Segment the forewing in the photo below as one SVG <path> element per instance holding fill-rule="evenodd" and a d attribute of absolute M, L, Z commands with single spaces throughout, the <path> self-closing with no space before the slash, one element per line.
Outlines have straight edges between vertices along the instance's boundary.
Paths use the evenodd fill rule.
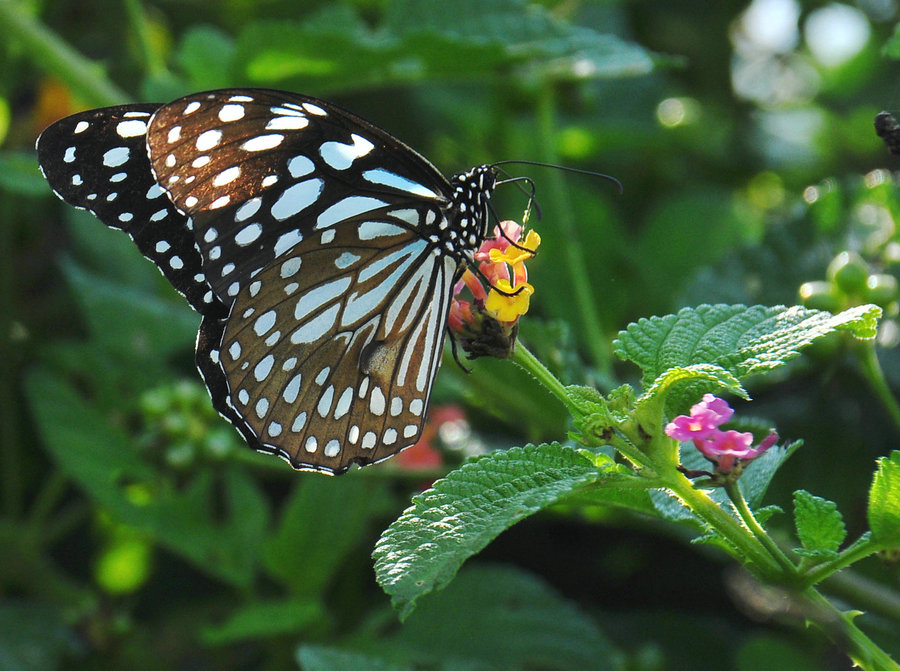
<path fill-rule="evenodd" d="M 208 280 L 219 298 L 228 305 L 250 278 L 312 233 L 355 216 L 364 216 L 387 207 L 417 208 L 430 201 L 436 209 L 446 204 L 449 184 L 429 162 L 381 129 L 329 103 L 304 96 L 260 89 L 236 89 L 199 93 L 163 106 L 153 115 L 148 136 L 151 163 L 156 178 L 179 210 L 191 216 Z"/>
<path fill-rule="evenodd" d="M 310 236 L 261 272 L 238 293 L 228 320 L 205 320 L 198 343 L 198 363 L 213 394 L 214 405 L 233 422 L 254 448 L 282 456 L 298 469 L 342 473 L 354 463 L 362 465 L 380 461 L 415 443 L 420 435 L 440 355 L 456 262 L 435 252 L 432 244 L 404 227 L 386 220 L 363 222 Z"/>
<path fill-rule="evenodd" d="M 148 123 L 158 104 L 134 104 L 92 110 L 64 118 L 49 127 L 39 136 L 36 147 L 41 170 L 55 193 L 66 202 L 78 208 L 90 211 L 108 226 L 123 230 L 133 239 L 141 253 L 155 264 L 174 287 L 202 314 L 223 316 L 226 308 L 215 297 L 206 279 L 188 217 L 178 211 L 155 182 L 147 153 L 146 138 Z"/>

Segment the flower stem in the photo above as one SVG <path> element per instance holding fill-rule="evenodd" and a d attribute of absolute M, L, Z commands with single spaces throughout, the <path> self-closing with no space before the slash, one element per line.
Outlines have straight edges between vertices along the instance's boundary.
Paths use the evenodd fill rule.
<path fill-rule="evenodd" d="M 782 583 L 789 582 L 786 578 L 786 569 L 771 553 L 755 534 L 701 490 L 697 489 L 686 477 L 676 471 L 665 473 L 658 470 L 666 482 L 666 488 L 678 497 L 689 510 L 700 519 L 712 530 L 731 544 L 734 549 L 732 555 L 741 561 L 747 569 L 768 582 Z M 791 574 L 795 573 L 795 569 L 791 566 Z"/>
<path fill-rule="evenodd" d="M 754 536 L 769 552 L 779 564 L 787 575 L 797 575 L 797 568 L 784 553 L 756 519 L 749 507 L 736 481 L 725 484 L 725 489 L 739 516 L 746 526 Z"/>
<path fill-rule="evenodd" d="M 900 666 L 885 652 L 862 632 L 854 623 L 855 612 L 842 612 L 814 588 L 809 588 L 803 592 L 804 597 L 819 612 L 810 614 L 809 618 L 822 628 L 826 634 L 830 638 L 845 651 L 854 663 L 866 671 L 900 671 Z"/>
<path fill-rule="evenodd" d="M 872 554 L 886 548 L 880 544 L 871 541 L 862 543 L 855 543 L 841 551 L 837 556 L 809 571 L 804 578 L 804 584 L 813 585 L 826 578 Z"/>
<path fill-rule="evenodd" d="M 511 360 L 536 378 L 549 392 L 555 396 L 564 404 L 571 414 L 575 414 L 578 410 L 570 399 L 565 387 L 524 345 L 521 341 L 517 341 L 512 355 Z"/>
<path fill-rule="evenodd" d="M 102 74 L 100 67 L 73 49 L 57 35 L 31 16 L 26 9 L 27 3 L 0 0 L 0 34 L 5 35 L 8 40 L 15 40 L 22 44 L 34 62 L 65 82 L 84 103 L 103 105 L 110 105 L 122 103 L 128 99 L 127 95 Z"/>
<path fill-rule="evenodd" d="M 900 431 L 900 408 L 886 381 L 876 353 L 874 341 L 859 342 L 856 350 L 859 354 L 859 358 L 863 373 L 874 393 L 888 413 L 897 430 Z"/>
<path fill-rule="evenodd" d="M 584 341 L 591 354 L 594 365 L 603 376 L 608 377 L 611 372 L 611 355 L 607 339 L 597 314 L 597 305 L 588 278 L 588 268 L 569 207 L 564 185 L 558 171 L 550 171 L 547 176 L 547 201 L 552 201 L 545 209 L 553 212 L 554 225 L 558 228 L 565 258 L 562 264 L 568 273 L 579 318 L 584 328 Z M 556 164 L 559 160 L 556 150 L 556 96 L 552 83 L 546 82 L 540 89 L 536 97 L 538 130 L 537 135 L 540 158 L 543 162 Z"/>

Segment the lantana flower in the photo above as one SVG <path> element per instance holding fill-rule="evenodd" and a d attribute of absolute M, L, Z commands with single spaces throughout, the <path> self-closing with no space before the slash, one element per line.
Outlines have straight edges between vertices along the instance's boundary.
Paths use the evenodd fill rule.
<path fill-rule="evenodd" d="M 778 441 L 778 434 L 773 430 L 757 447 L 752 447 L 753 433 L 733 430 L 722 431 L 719 427 L 729 421 L 734 412 L 727 402 L 710 394 L 704 394 L 702 401 L 691 407 L 690 414 L 677 416 L 665 428 L 665 435 L 682 442 L 692 442 L 702 455 L 715 465 L 715 471 L 720 474 L 739 474 L 744 464 L 758 457 Z"/>
<path fill-rule="evenodd" d="M 518 319 L 527 312 L 534 289 L 529 283 L 525 261 L 533 257 L 541 238 L 533 229 L 523 236 L 523 227 L 514 221 L 504 221 L 495 227 L 493 237 L 486 239 L 474 255 L 478 274 L 467 268 L 454 287 L 448 321 L 453 336 L 470 359 L 481 356 L 508 357 L 515 343 Z M 466 288 L 471 296 L 471 301 L 459 297 Z"/>

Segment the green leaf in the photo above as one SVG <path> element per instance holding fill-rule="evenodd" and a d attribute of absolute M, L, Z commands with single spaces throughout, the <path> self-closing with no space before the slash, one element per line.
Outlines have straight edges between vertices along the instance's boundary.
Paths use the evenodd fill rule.
<path fill-rule="evenodd" d="M 60 667 L 63 659 L 82 650 L 79 638 L 66 624 L 65 617 L 62 609 L 54 606 L 6 599 L 0 604 L 0 667 L 6 671 L 50 671 Z"/>
<path fill-rule="evenodd" d="M 409 671 L 412 666 L 402 665 L 396 665 L 372 656 L 365 655 L 360 653 L 314 645 L 304 645 L 297 649 L 297 659 L 302 671 Z"/>
<path fill-rule="evenodd" d="M 900 451 L 895 450 L 887 457 L 879 458 L 878 465 L 869 493 L 868 509 L 867 513 L 869 526 L 876 541 L 891 546 L 900 545 Z"/>
<path fill-rule="evenodd" d="M 803 441 L 795 441 L 786 445 L 774 445 L 744 468 L 739 481 L 739 486 L 749 506 L 755 510 L 762 504 L 763 498 L 775 474 L 793 453 L 802 446 Z"/>
<path fill-rule="evenodd" d="M 24 196 L 46 196 L 52 193 L 41 173 L 33 152 L 0 151 L 0 189 L 13 195 Z"/>
<path fill-rule="evenodd" d="M 686 407 L 696 401 L 699 395 L 712 388 L 720 392 L 726 390 L 744 399 L 749 399 L 749 396 L 738 380 L 728 371 L 717 365 L 697 363 L 687 366 L 669 368 L 654 380 L 637 401 L 637 407 L 658 403 L 661 394 L 666 404 L 676 408 Z"/>
<path fill-rule="evenodd" d="M 342 565 L 342 560 L 359 544 L 367 525 L 373 518 L 384 514 L 389 500 L 383 484 L 368 478 L 350 476 L 339 479 L 325 478 L 299 478 L 287 502 L 275 533 L 267 539 L 263 549 L 263 560 L 269 573 L 290 588 L 293 594 L 318 595 L 328 585 Z"/>
<path fill-rule="evenodd" d="M 26 386 L 29 403 L 44 444 L 61 470 L 74 480 L 87 495 L 121 522 L 144 532 L 172 551 L 183 556 L 204 572 L 240 587 L 248 587 L 252 581 L 268 519 L 268 503 L 248 474 L 237 464 L 228 465 L 219 488 L 211 470 L 200 470 L 181 491 L 166 486 L 166 478 L 154 468 L 140 459 L 133 441 L 94 407 L 83 400 L 75 389 L 61 379 L 45 370 L 37 369 L 28 376 Z M 135 501 L 134 491 L 142 492 L 140 499 Z"/>
<path fill-rule="evenodd" d="M 185 304 L 159 298 L 152 293 L 97 276 L 85 270 L 72 261 L 63 261 L 62 267 L 86 318 L 93 339 L 107 349 L 121 354 L 124 359 L 134 361 L 163 360 L 173 353 L 190 348 L 196 338 L 198 318 Z"/>
<path fill-rule="evenodd" d="M 774 445 L 761 455 L 745 466 L 738 483 L 742 493 L 751 509 L 755 510 L 762 504 L 763 498 L 773 477 L 778 470 L 795 451 L 802 445 L 802 441 L 796 441 L 784 446 Z M 680 462 L 685 468 L 695 470 L 710 470 L 711 464 L 696 448 L 692 443 L 682 443 L 680 449 Z M 724 491 L 720 489 L 712 493 L 713 498 L 722 504 L 727 505 L 728 498 Z"/>
<path fill-rule="evenodd" d="M 648 389 L 662 373 L 671 368 L 689 366 L 693 364 L 713 364 L 725 369 L 740 380 L 754 374 L 778 368 L 797 356 L 804 347 L 836 330 L 847 330 L 860 339 L 874 338 L 881 309 L 873 305 L 864 305 L 849 309 L 837 315 L 801 307 L 724 305 L 720 304 L 683 309 L 676 314 L 639 320 L 620 332 L 614 346 L 617 356 L 635 363 L 643 370 L 642 385 Z"/>
<path fill-rule="evenodd" d="M 191 88 L 195 90 L 206 90 L 226 87 L 233 84 L 232 66 L 235 50 L 234 39 L 214 26 L 194 25 L 187 29 L 183 36 L 176 55 L 176 61 L 187 74 Z"/>
<path fill-rule="evenodd" d="M 265 638 L 298 633 L 321 622 L 325 614 L 321 603 L 317 600 L 299 599 L 295 598 L 281 601 L 259 601 L 250 603 L 237 610 L 219 627 L 206 627 L 201 632 L 202 641 L 209 645 L 222 645 L 244 640 Z"/>
<path fill-rule="evenodd" d="M 431 668 L 442 663 L 441 668 L 570 671 L 606 671 L 622 668 L 619 654 L 590 617 L 574 603 L 563 598 L 536 576 L 512 567 L 500 565 L 475 565 L 464 569 L 447 589 L 425 599 L 397 632 L 386 640 L 382 636 L 371 642 L 372 649 L 391 654 L 393 659 L 400 658 L 420 668 Z"/>
<path fill-rule="evenodd" d="M 601 480 L 605 474 L 575 450 L 554 443 L 495 452 L 472 460 L 435 483 L 431 489 L 413 498 L 412 504 L 382 535 L 373 552 L 377 580 L 388 594 L 403 619 L 411 612 L 417 599 L 428 592 L 441 589 L 451 580 L 465 560 L 482 549 L 502 531 L 524 518 L 554 503 L 573 491 Z"/>
<path fill-rule="evenodd" d="M 794 491 L 794 520 L 798 536 L 804 548 L 795 551 L 799 555 L 825 557 L 834 556 L 847 535 L 842 517 L 834 502 L 815 496 L 804 490 Z"/>
<path fill-rule="evenodd" d="M 347 6 L 329 7 L 304 22 L 256 21 L 247 26 L 238 37 L 236 63 L 252 81 L 267 83 L 295 80 L 300 87 L 315 86 L 318 90 L 414 82 L 435 77 L 472 79 L 492 75 L 515 66 L 531 73 L 558 78 L 608 77 L 641 74 L 651 71 L 654 61 L 645 49 L 589 28 L 573 26 L 554 17 L 548 10 L 521 0 L 464 0 L 460 3 L 435 3 L 422 0 L 402 0 L 389 4 L 383 24 L 374 32 Z"/>

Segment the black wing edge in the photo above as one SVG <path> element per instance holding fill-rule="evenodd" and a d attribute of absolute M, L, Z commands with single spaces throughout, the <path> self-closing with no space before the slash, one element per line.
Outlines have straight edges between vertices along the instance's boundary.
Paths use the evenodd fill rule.
<path fill-rule="evenodd" d="M 320 473 L 337 476 L 346 473 L 354 464 L 362 467 L 383 461 L 395 455 L 396 451 L 377 459 L 358 457 L 337 469 L 331 469 L 315 463 L 294 458 L 288 451 L 271 445 L 263 444 L 229 402 L 230 394 L 226 376 L 218 362 L 220 348 L 227 322 L 227 318 L 204 317 L 198 333 L 196 352 L 196 365 L 207 387 L 214 407 L 222 417 L 231 422 L 250 447 L 258 452 L 278 456 L 289 464 L 294 470 Z"/>
<path fill-rule="evenodd" d="M 122 230 L 130 236 L 142 254 L 154 263 L 176 290 L 201 314 L 219 316 L 227 314 L 227 308 L 215 297 L 205 277 L 189 219 L 178 211 L 154 180 L 146 148 L 146 124 L 161 104 L 141 103 L 90 110 L 67 117 L 49 126 L 37 139 L 36 148 L 40 168 L 54 192 L 65 202 L 77 208 L 90 211 L 109 227 Z"/>

